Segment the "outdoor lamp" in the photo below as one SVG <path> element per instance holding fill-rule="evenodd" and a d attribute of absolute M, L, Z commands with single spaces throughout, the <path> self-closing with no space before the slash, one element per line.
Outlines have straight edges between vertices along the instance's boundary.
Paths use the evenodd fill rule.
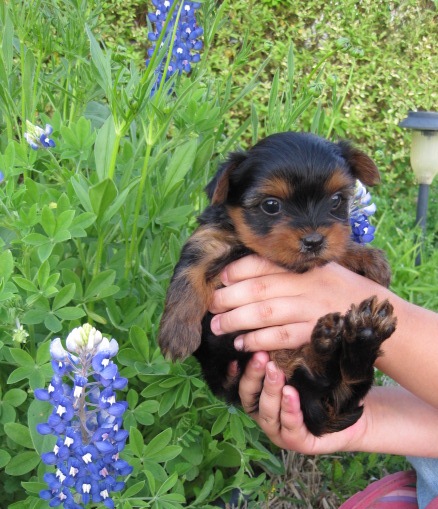
<path fill-rule="evenodd" d="M 429 187 L 435 177 L 438 173 L 438 112 L 422 111 L 415 112 L 410 111 L 407 118 L 398 123 L 400 127 L 413 130 L 410 159 L 412 168 L 419 184 L 419 192 L 418 196 L 416 224 L 422 228 L 423 239 L 426 231 L 426 223 L 429 191 Z M 416 260 L 416 266 L 421 262 L 421 255 L 419 251 Z"/>

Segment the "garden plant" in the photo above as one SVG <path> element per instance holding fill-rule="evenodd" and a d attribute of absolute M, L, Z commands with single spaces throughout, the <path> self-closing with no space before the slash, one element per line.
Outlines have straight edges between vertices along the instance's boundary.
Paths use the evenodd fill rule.
<path fill-rule="evenodd" d="M 0 455 L 0 508 L 29 509 L 99 507 L 172 509 L 217 507 L 234 497 L 242 507 L 334 507 L 372 479 L 405 466 L 404 459 L 373 454 L 342 454 L 311 459 L 276 449 L 244 412 L 212 397 L 193 358 L 173 365 L 163 358 L 155 341 L 167 286 L 181 248 L 195 226 L 197 214 L 206 206 L 204 187 L 227 152 L 243 147 L 268 134 L 286 130 L 307 130 L 331 138 L 346 137 L 365 146 L 381 168 L 383 184 L 372 193 L 378 210 L 373 218 L 374 244 L 386 250 L 393 270 L 393 289 L 403 297 L 438 311 L 437 186 L 431 187 L 428 229 L 421 266 L 415 266 L 418 231 L 414 226 L 416 186 L 409 170 L 408 135 L 395 126 L 411 109 L 436 107 L 437 80 L 431 72 L 438 58 L 432 42 L 436 36 L 437 6 L 433 1 L 326 2 L 281 0 L 242 1 L 78 0 L 7 0 L 0 3 Z M 418 81 L 418 74 L 432 77 Z M 380 383 L 392 383 L 380 375 Z"/>

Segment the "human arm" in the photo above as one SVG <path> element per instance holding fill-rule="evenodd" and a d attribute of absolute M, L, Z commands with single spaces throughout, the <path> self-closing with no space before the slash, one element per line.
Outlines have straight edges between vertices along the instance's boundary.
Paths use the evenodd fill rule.
<path fill-rule="evenodd" d="M 280 446 L 311 454 L 348 450 L 374 451 L 438 457 L 438 338 L 438 315 L 404 301 L 385 288 L 334 264 L 300 275 L 288 273 L 256 257 L 248 257 L 230 265 L 222 276 L 226 287 L 216 292 L 212 310 L 219 315 L 212 327 L 216 332 L 257 328 L 255 332 L 248 333 L 240 337 L 246 350 L 257 352 L 248 366 L 240 384 L 240 394 L 244 407 L 250 405 L 254 395 L 262 389 L 259 411 L 254 417 L 271 440 Z M 270 380 L 270 371 L 276 367 L 271 362 L 266 371 L 267 354 L 259 351 L 282 348 L 294 348 L 308 339 L 316 320 L 325 313 L 336 311 L 345 312 L 352 303 L 358 303 L 371 295 L 376 295 L 381 299 L 388 298 L 394 306 L 398 321 L 397 331 L 384 344 L 384 355 L 379 359 L 378 367 L 406 388 L 392 387 L 373 388 L 366 398 L 364 416 L 354 425 L 339 433 L 330 434 L 318 439 L 309 433 L 302 423 L 298 394 L 291 386 L 284 386 L 284 377 L 278 370 L 275 383 Z"/>

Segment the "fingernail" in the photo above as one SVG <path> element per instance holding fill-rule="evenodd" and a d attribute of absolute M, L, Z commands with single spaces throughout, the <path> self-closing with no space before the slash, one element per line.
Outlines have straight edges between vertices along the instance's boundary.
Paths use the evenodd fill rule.
<path fill-rule="evenodd" d="M 227 269 L 224 269 L 221 274 L 220 278 L 222 283 L 226 286 L 227 286 L 229 282 Z"/>
<path fill-rule="evenodd" d="M 278 377 L 278 373 L 275 365 L 270 363 L 267 366 L 267 370 L 266 370 L 269 381 L 274 383 L 277 381 Z"/>
<path fill-rule="evenodd" d="M 220 327 L 220 319 L 217 315 L 213 317 L 210 324 L 211 331 L 216 335 L 218 335 L 222 334 L 222 331 Z"/>
<path fill-rule="evenodd" d="M 238 351 L 243 351 L 244 347 L 244 341 L 242 336 L 239 336 L 235 338 L 234 343 L 234 348 Z"/>

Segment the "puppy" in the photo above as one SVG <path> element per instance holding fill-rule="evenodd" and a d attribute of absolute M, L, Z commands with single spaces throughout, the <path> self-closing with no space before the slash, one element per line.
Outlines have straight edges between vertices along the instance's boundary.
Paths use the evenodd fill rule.
<path fill-rule="evenodd" d="M 220 286 L 219 273 L 230 262 L 253 252 L 293 272 L 301 273 L 333 261 L 385 286 L 390 283 L 390 270 L 382 251 L 354 242 L 351 237 L 349 210 L 357 179 L 369 187 L 377 184 L 380 179 L 376 165 L 366 154 L 346 142 L 333 143 L 308 133 L 283 132 L 267 137 L 246 152 L 232 153 L 206 188 L 210 204 L 199 217 L 199 226 L 184 246 L 169 287 L 159 332 L 158 341 L 163 354 L 172 360 L 183 359 L 192 354 L 199 360 L 206 381 L 215 394 L 234 404 L 239 403 L 238 382 L 252 353 L 235 351 L 232 341 L 239 333 L 216 336 L 210 330 L 211 315 L 208 311 L 214 290 Z M 337 312 L 320 318 L 313 331 L 310 342 L 294 350 L 271 351 L 271 358 L 286 375 L 287 383 L 298 389 L 306 427 L 316 436 L 342 430 L 357 421 L 363 412 L 362 401 L 373 382 L 373 364 L 381 352 L 381 343 L 394 332 L 396 322 L 391 304 L 387 301 L 380 303 L 373 297 L 350 309 L 344 316 Z M 238 360 L 239 374 L 231 383 L 227 377 L 229 362 Z"/>

